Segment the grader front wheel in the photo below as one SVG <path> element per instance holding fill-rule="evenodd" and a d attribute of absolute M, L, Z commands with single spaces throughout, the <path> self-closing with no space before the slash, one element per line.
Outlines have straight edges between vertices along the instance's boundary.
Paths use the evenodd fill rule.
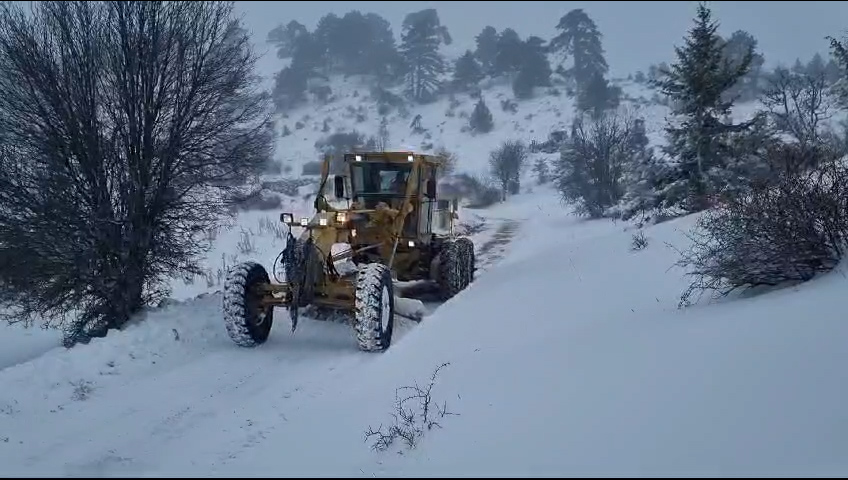
<path fill-rule="evenodd" d="M 395 312 L 393 282 L 390 269 L 385 265 L 377 263 L 361 265 L 358 270 L 356 282 L 356 290 L 354 326 L 359 347 L 361 351 L 376 352 L 386 350 L 391 344 Z"/>
<path fill-rule="evenodd" d="M 253 262 L 247 262 L 231 268 L 228 273 L 225 286 L 223 304 L 225 327 L 231 339 L 238 345 L 242 347 L 254 347 L 264 343 L 268 339 L 273 322 L 273 306 L 261 307 L 262 293 L 257 291 L 256 287 L 271 282 L 266 269 L 260 264 Z"/>

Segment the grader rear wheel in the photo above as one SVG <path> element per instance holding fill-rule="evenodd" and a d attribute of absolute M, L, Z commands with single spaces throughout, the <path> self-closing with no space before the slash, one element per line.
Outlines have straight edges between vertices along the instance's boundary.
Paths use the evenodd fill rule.
<path fill-rule="evenodd" d="M 455 242 L 460 251 L 460 255 L 463 260 L 463 289 L 467 287 L 474 279 L 476 264 L 474 245 L 468 237 L 457 238 L 456 242 Z"/>
<path fill-rule="evenodd" d="M 447 301 L 458 293 L 466 286 L 465 277 L 465 264 L 460 245 L 453 241 L 449 240 L 444 243 L 439 255 L 438 276 L 437 280 L 442 298 Z"/>
<path fill-rule="evenodd" d="M 255 347 L 264 343 L 268 339 L 273 322 L 273 306 L 261 307 L 262 293 L 257 292 L 257 287 L 271 282 L 266 269 L 260 264 L 253 262 L 247 262 L 231 268 L 228 273 L 224 291 L 223 307 L 225 326 L 229 336 L 236 344 L 242 347 Z"/>

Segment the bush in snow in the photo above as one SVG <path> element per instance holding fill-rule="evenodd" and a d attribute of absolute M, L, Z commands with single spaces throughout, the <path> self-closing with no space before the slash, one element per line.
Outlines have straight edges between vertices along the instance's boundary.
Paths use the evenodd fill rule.
<path fill-rule="evenodd" d="M 492 185 L 489 179 L 485 178 L 472 176 L 465 173 L 452 175 L 448 181 L 440 182 L 444 185 L 449 183 L 453 189 L 457 191 L 462 197 L 470 199 L 467 208 L 486 208 L 493 205 L 501 200 L 501 193 L 499 189 Z"/>
<path fill-rule="evenodd" d="M 501 188 L 501 199 L 505 200 L 508 193 L 514 195 L 519 193 L 520 189 L 520 176 L 527 159 L 527 150 L 524 144 L 520 141 L 504 141 L 501 146 L 490 154 L 490 169 L 492 176 L 499 184 Z"/>
<path fill-rule="evenodd" d="M 644 233 L 643 229 L 639 229 L 637 233 L 632 236 L 631 245 L 631 249 L 635 251 L 642 250 L 648 246 L 648 240 Z"/>
<path fill-rule="evenodd" d="M 762 102 L 768 110 L 769 115 L 773 128 L 779 133 L 789 136 L 798 146 L 798 156 L 793 159 L 795 164 L 787 163 L 785 167 L 802 169 L 813 167 L 808 161 L 822 157 L 814 152 L 825 144 L 829 135 L 827 124 L 832 115 L 832 103 L 827 92 L 828 86 L 824 71 L 805 73 L 792 72 L 784 68 L 778 68 L 771 77 Z"/>
<path fill-rule="evenodd" d="M 3 150 L 0 159 L 0 279 L 3 300 L 11 309 L 1 309 L 13 319 L 39 318 L 64 323 L 67 347 L 124 326 L 131 316 L 166 295 L 165 280 L 188 272 L 200 273 L 198 262 L 204 250 L 201 233 L 221 223 L 229 212 L 232 193 L 250 177 L 262 171 L 271 156 L 273 137 L 265 94 L 255 94 L 254 55 L 249 33 L 240 27 L 232 2 L 35 2 L 28 13 L 18 4 L 6 3 L 0 9 L 0 123 Z M 151 78 L 160 79 L 156 95 L 139 95 L 136 87 Z M 161 40 L 152 49 L 150 39 Z"/>
<path fill-rule="evenodd" d="M 709 290 L 725 295 L 735 290 L 761 286 L 777 286 L 787 282 L 808 280 L 817 274 L 834 268 L 844 255 L 848 233 L 848 167 L 828 157 L 817 160 L 821 168 L 803 173 L 778 172 L 776 181 L 755 185 L 748 194 L 727 196 L 721 200 L 718 206 L 701 217 L 691 238 L 693 243 L 677 264 L 688 269 L 694 280 L 681 298 L 681 305 L 689 304 L 691 295 Z M 771 155 L 779 157 L 786 150 L 774 149 Z M 781 164 L 783 159 L 770 157 L 770 163 Z"/>
<path fill-rule="evenodd" d="M 603 217 L 609 208 L 617 204 L 625 193 L 623 179 L 626 165 L 634 160 L 639 151 L 632 140 L 635 130 L 635 122 L 630 116 L 616 112 L 600 113 L 596 120 L 583 117 L 578 119 L 573 123 L 570 137 L 565 143 L 556 166 L 556 185 L 564 201 L 575 203 L 577 213 L 594 218 Z"/>

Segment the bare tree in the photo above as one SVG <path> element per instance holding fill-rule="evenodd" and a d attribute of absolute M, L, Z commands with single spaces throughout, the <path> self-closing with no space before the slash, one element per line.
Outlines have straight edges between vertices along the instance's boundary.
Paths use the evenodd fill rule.
<path fill-rule="evenodd" d="M 770 113 L 775 129 L 790 136 L 799 144 L 802 152 L 809 152 L 821 145 L 823 141 L 823 135 L 827 122 L 832 116 L 832 104 L 828 95 L 828 84 L 824 72 L 796 73 L 783 68 L 776 70 L 764 95 L 763 102 Z"/>
<path fill-rule="evenodd" d="M 502 200 L 505 200 L 508 193 L 513 194 L 518 194 L 520 187 L 520 175 L 527 159 L 527 149 L 521 141 L 504 141 L 501 146 L 490 154 L 490 167 L 492 175 L 501 186 Z"/>
<path fill-rule="evenodd" d="M 3 299 L 14 319 L 63 321 L 70 314 L 74 321 L 66 323 L 66 346 L 121 326 L 144 305 L 167 293 L 161 281 L 184 271 L 199 273 L 195 260 L 203 250 L 200 235 L 217 225 L 227 211 L 232 191 L 266 165 L 271 153 L 272 135 L 266 96 L 255 91 L 254 56 L 247 33 L 233 17 L 233 2 L 49 1 L 34 3 L 30 14 L 8 1 L 0 7 L 0 143 L 5 154 L 0 157 L 0 280 L 6 287 Z"/>
<path fill-rule="evenodd" d="M 602 113 L 596 120 L 585 121 L 582 117 L 574 122 L 570 138 L 564 147 L 557 165 L 557 187 L 565 201 L 576 202 L 578 213 L 589 215 L 594 218 L 603 216 L 607 209 L 615 205 L 624 195 L 625 188 L 623 180 L 625 168 L 637 153 L 632 136 L 634 132 L 634 121 L 631 116 L 614 112 Z"/>

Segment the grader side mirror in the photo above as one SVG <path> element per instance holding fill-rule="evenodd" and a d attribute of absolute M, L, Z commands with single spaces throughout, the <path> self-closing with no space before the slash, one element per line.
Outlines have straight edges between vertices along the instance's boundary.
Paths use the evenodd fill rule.
<path fill-rule="evenodd" d="M 429 198 L 435 198 L 436 196 L 436 183 L 433 179 L 428 179 L 426 185 L 426 196 Z"/>
<path fill-rule="evenodd" d="M 339 175 L 334 177 L 334 194 L 336 198 L 345 198 L 345 178 Z"/>

